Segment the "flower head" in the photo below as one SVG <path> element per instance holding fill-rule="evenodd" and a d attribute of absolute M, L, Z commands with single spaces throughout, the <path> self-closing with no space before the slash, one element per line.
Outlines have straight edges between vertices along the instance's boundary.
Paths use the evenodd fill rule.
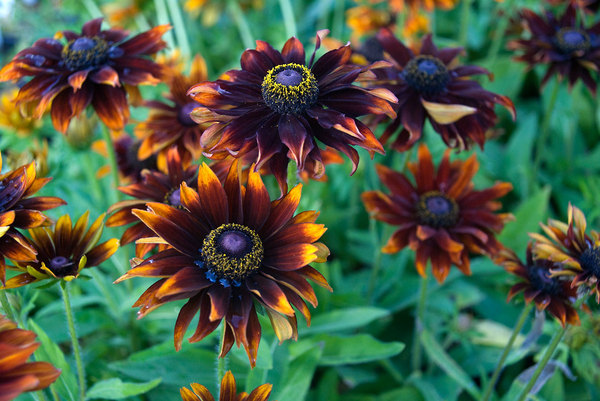
<path fill-rule="evenodd" d="M 458 0 L 389 0 L 390 9 L 396 12 L 403 12 L 406 6 L 410 9 L 408 10 L 413 13 L 421 9 L 424 9 L 430 12 L 436 8 L 445 9 L 450 9 L 454 8 Z"/>
<path fill-rule="evenodd" d="M 35 341 L 36 334 L 30 331 L 17 328 L 17 325 L 0 314 L 0 401 L 11 401 L 24 392 L 40 390 L 50 386 L 62 373 L 48 362 L 27 362 L 27 360 L 39 346 Z"/>
<path fill-rule="evenodd" d="M 162 68 L 147 57 L 164 48 L 166 44 L 159 38 L 169 29 L 168 25 L 159 26 L 129 39 L 127 32 L 119 29 L 101 30 L 102 17 L 90 21 L 83 25 L 81 35 L 71 31 L 61 31 L 56 37 L 65 39 L 66 43 L 54 38 L 45 38 L 37 40 L 32 47 L 22 50 L 0 72 L 0 81 L 15 80 L 29 76 L 33 78 L 21 88 L 16 99 L 17 104 L 26 103 L 34 109 L 33 114 L 34 118 L 40 118 L 50 103 L 53 125 L 58 131 L 65 133 L 71 119 L 80 114 L 91 104 L 102 121 L 111 129 L 122 129 L 129 118 L 129 110 L 127 99 L 126 86 L 133 88 L 140 84 L 157 84 L 162 74 Z"/>
<path fill-rule="evenodd" d="M 174 68 L 168 82 L 170 93 L 165 96 L 169 104 L 159 101 L 149 101 L 145 104 L 151 109 L 147 120 L 137 125 L 135 129 L 135 134 L 142 142 L 138 151 L 138 159 L 144 160 L 153 155 L 159 154 L 159 158 L 166 158 L 168 148 L 176 145 L 185 162 L 189 163 L 201 156 L 202 148 L 199 143 L 204 127 L 196 123 L 190 116 L 190 112 L 201 105 L 187 97 L 187 91 L 193 84 L 207 79 L 206 64 L 200 56 L 196 56 L 193 61 L 189 77 L 185 76 Z"/>
<path fill-rule="evenodd" d="M 511 183 L 498 183 L 490 188 L 479 191 L 474 190 L 471 181 L 478 169 L 475 154 L 465 161 L 449 161 L 449 149 L 445 153 L 436 173 L 430 152 L 425 145 L 421 145 L 418 152 L 419 162 L 409 164 L 409 168 L 415 179 L 415 186 L 405 176 L 382 165 L 377 165 L 377 171 L 381 180 L 390 191 L 390 196 L 377 190 L 363 193 L 362 198 L 366 208 L 375 219 L 394 225 L 398 227 L 381 251 L 385 253 L 394 253 L 407 246 L 416 252 L 416 268 L 420 275 L 425 276 L 427 261 L 431 260 L 433 274 L 439 282 L 443 282 L 449 272 L 451 265 L 456 265 L 464 274 L 470 274 L 469 253 L 493 255 L 500 250 L 500 244 L 495 237 L 495 233 L 501 231 L 505 223 L 513 215 L 493 213 L 502 206 L 496 199 L 503 196 L 512 189 Z"/>
<path fill-rule="evenodd" d="M 27 136 L 32 134 L 41 125 L 40 121 L 24 116 L 21 110 L 14 101 L 18 93 L 18 89 L 14 89 L 1 94 L 0 99 L 0 128 L 15 132 L 21 136 Z"/>
<path fill-rule="evenodd" d="M 536 258 L 547 259 L 557 263 L 559 267 L 552 270 L 552 275 L 573 277 L 570 284 L 574 287 L 585 285 L 591 292 L 596 294 L 597 302 L 600 302 L 600 234 L 596 231 L 590 230 L 589 235 L 586 231 L 587 225 L 585 216 L 581 210 L 569 203 L 568 210 L 568 224 L 550 218 L 547 225 L 540 224 L 546 236 L 535 233 L 528 234 L 534 241 L 533 252 Z"/>
<path fill-rule="evenodd" d="M 508 296 L 508 301 L 518 293 L 523 292 L 526 303 L 534 302 L 538 310 L 546 310 L 558 320 L 564 328 L 565 324 L 577 325 L 581 324 L 573 303 L 577 297 L 577 290 L 571 286 L 571 281 L 562 280 L 558 277 L 553 277 L 551 271 L 555 263 L 547 259 L 537 259 L 533 258 L 531 242 L 527 248 L 526 260 L 524 264 L 513 251 L 506 249 L 500 251 L 496 260 L 510 273 L 519 277 L 521 281 L 511 287 Z"/>
<path fill-rule="evenodd" d="M 241 57 L 242 70 L 229 70 L 216 82 L 203 82 L 192 87 L 188 93 L 202 106 L 192 112 L 191 117 L 199 123 L 215 123 L 203 132 L 202 144 L 208 155 L 227 154 L 238 157 L 257 150 L 256 170 L 266 164 L 275 176 L 281 188 L 286 188 L 288 159 L 295 161 L 299 172 L 311 167 L 310 175 L 319 178 L 325 170 L 318 142 L 342 152 L 352 160 L 355 170 L 360 157 L 353 146 L 360 146 L 372 152 L 383 153 L 383 149 L 369 128 L 355 117 L 367 114 L 385 114 L 396 116 L 389 103 L 395 101 L 395 97 L 384 88 L 370 91 L 352 84 L 368 68 L 347 64 L 352 52 L 348 45 L 328 52 L 315 62 L 315 52 L 306 65 L 304 48 L 297 38 L 290 38 L 280 53 L 265 42 L 257 40 L 257 48 L 246 50 Z M 317 34 L 316 50 L 320 47 L 321 39 Z"/>
<path fill-rule="evenodd" d="M 567 77 L 570 87 L 580 78 L 590 90 L 595 93 L 598 80 L 598 71 L 600 67 L 600 21 L 588 29 L 584 26 L 583 21 L 577 21 L 575 4 L 570 3 L 562 16 L 558 17 L 548 10 L 543 17 L 528 9 L 522 10 L 520 15 L 531 33 L 531 39 L 521 39 L 510 42 L 509 46 L 514 50 L 522 52 L 516 59 L 527 63 L 531 69 L 538 64 L 547 64 L 548 68 L 542 80 L 543 85 L 555 74 L 560 78 Z"/>
<path fill-rule="evenodd" d="M 246 186 L 241 185 L 238 163 L 234 163 L 223 183 L 205 163 L 199 168 L 197 191 L 183 182 L 180 188 L 181 208 L 154 202 L 147 203 L 148 210 L 133 210 L 134 214 L 157 235 L 156 242 L 171 245 L 169 249 L 164 250 L 142 261 L 134 261 L 135 266 L 116 282 L 136 276 L 160 278 L 133 304 L 140 307 L 139 316 L 143 316 L 163 304 L 177 299 L 189 299 L 180 311 L 175 327 L 174 339 L 176 349 L 180 349 L 183 337 L 194 315 L 200 312 L 197 330 L 188 341 L 197 342 L 214 331 L 224 319 L 225 331 L 222 339 L 220 356 L 227 354 L 234 342 L 244 344 L 251 366 L 255 364 L 261 329 L 257 316 L 255 302 L 263 307 L 280 341 L 297 336 L 297 322 L 294 307 L 310 322 L 310 314 L 306 302 L 316 307 L 317 298 L 307 278 L 326 288 L 331 289 L 322 275 L 308 264 L 325 261 L 329 250 L 317 241 L 325 231 L 324 225 L 314 223 L 319 213 L 310 210 L 293 216 L 300 199 L 301 185 L 297 186 L 281 198 L 272 202 L 259 174 L 250 169 Z"/>
<path fill-rule="evenodd" d="M 97 244 L 102 234 L 104 215 L 99 216 L 86 231 L 88 223 L 88 212 L 85 212 L 76 222 L 73 227 L 69 214 L 59 217 L 54 228 L 42 227 L 31 229 L 29 233 L 32 239 L 31 244 L 37 255 L 37 260 L 32 262 L 18 262 L 13 266 L 8 266 L 8 268 L 22 272 L 6 281 L 5 288 L 15 288 L 46 279 L 52 279 L 70 281 L 78 277 L 82 269 L 99 265 L 110 257 L 117 250 L 119 243 L 117 239 L 110 239 L 100 244 Z"/>
<path fill-rule="evenodd" d="M 459 48 L 438 49 L 433 43 L 431 35 L 424 36 L 419 50 L 411 50 L 398 40 L 390 30 L 384 28 L 378 33 L 378 38 L 385 51 L 389 54 L 393 66 L 375 70 L 381 85 L 391 91 L 398 99 L 398 117 L 388 126 L 380 139 L 384 143 L 402 126 L 400 133 L 392 145 L 396 150 L 405 151 L 421 138 L 424 124 L 427 118 L 449 147 L 464 149 L 470 147 L 473 142 L 483 148 L 486 138 L 486 131 L 494 125 L 497 117 L 494 108 L 494 104 L 501 104 L 511 112 L 514 119 L 515 111 L 512 101 L 506 97 L 487 91 L 476 81 L 468 78 L 473 75 L 490 73 L 485 69 L 477 66 L 455 66 L 454 60 L 463 50 Z"/>
<path fill-rule="evenodd" d="M 235 379 L 231 371 L 227 371 L 221 382 L 219 401 L 268 401 L 271 393 L 272 385 L 270 384 L 263 384 L 255 389 L 249 394 L 243 392 L 238 394 L 237 391 Z M 183 401 L 215 401 L 215 399 L 210 392 L 205 386 L 195 383 L 190 384 L 191 390 L 185 387 L 180 388 L 180 393 Z"/>

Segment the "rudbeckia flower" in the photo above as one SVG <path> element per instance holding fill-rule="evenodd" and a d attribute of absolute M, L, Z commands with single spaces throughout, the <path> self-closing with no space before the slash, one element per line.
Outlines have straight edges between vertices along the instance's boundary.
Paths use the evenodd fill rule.
<path fill-rule="evenodd" d="M 33 77 L 20 90 L 16 100 L 18 104 L 24 103 L 33 110 L 33 117 L 40 118 L 50 103 L 52 121 L 56 130 L 65 133 L 72 118 L 80 115 L 90 103 L 100 118 L 110 129 L 117 130 L 123 128 L 129 117 L 126 87 L 135 88 L 141 84 L 158 84 L 162 75 L 162 68 L 148 57 L 165 47 L 166 43 L 159 38 L 170 29 L 168 25 L 158 26 L 129 39 L 126 31 L 118 29 L 101 30 L 102 17 L 90 21 L 83 25 L 81 35 L 71 31 L 58 32 L 57 38 L 64 38 L 67 43 L 55 38 L 45 38 L 37 40 L 32 47 L 22 50 L 0 72 L 0 81 L 17 80 L 26 77 Z"/>
<path fill-rule="evenodd" d="M 228 371 L 222 379 L 220 389 L 219 401 L 268 401 L 271 393 L 272 385 L 268 384 L 264 384 L 256 388 L 249 394 L 243 392 L 238 394 L 235 379 L 231 371 Z M 180 393 L 183 401 L 215 401 L 215 399 L 208 389 L 205 386 L 195 383 L 190 384 L 191 390 L 185 387 L 180 388 Z"/>
<path fill-rule="evenodd" d="M 481 67 L 468 65 L 462 66 L 456 65 L 455 58 L 464 50 L 460 48 L 437 49 L 430 34 L 424 37 L 419 49 L 410 49 L 397 39 L 389 29 L 383 29 L 376 35 L 393 66 L 374 70 L 379 80 L 378 84 L 390 90 L 398 99 L 398 117 L 388 126 L 380 139 L 385 144 L 394 133 L 402 126 L 399 134 L 391 146 L 400 151 L 408 150 L 421 138 L 425 121 L 429 120 L 434 130 L 440 134 L 446 145 L 453 148 L 468 149 L 473 142 L 483 148 L 486 138 L 486 131 L 494 125 L 497 118 L 494 108 L 495 104 L 503 105 L 515 116 L 515 107 L 510 99 L 483 89 L 479 83 L 469 77 L 480 74 L 490 74 L 487 70 Z"/>
<path fill-rule="evenodd" d="M 377 172 L 382 182 L 391 191 L 389 195 L 379 191 L 368 191 L 361 195 L 366 208 L 373 218 L 398 227 L 381 251 L 385 253 L 395 253 L 407 246 L 416 252 L 416 268 L 420 275 L 425 276 L 427 261 L 431 260 L 433 275 L 441 284 L 446 278 L 453 264 L 466 274 L 470 274 L 470 253 L 492 256 L 501 249 L 501 244 L 495 239 L 495 233 L 500 232 L 512 215 L 503 213 L 495 214 L 501 205 L 496 199 L 502 197 L 512 189 L 511 183 L 497 183 L 493 187 L 479 191 L 474 190 L 471 180 L 479 168 L 475 154 L 465 161 L 449 161 L 450 150 L 446 150 L 436 172 L 430 152 L 425 145 L 420 145 L 418 152 L 418 163 L 410 163 L 408 167 L 414 177 L 415 184 L 411 183 L 407 177 L 382 165 L 377 165 Z"/>
<path fill-rule="evenodd" d="M 297 336 L 297 324 L 295 308 L 310 322 L 310 314 L 306 301 L 316 308 L 317 298 L 308 280 L 331 290 L 325 278 L 309 264 L 316 262 L 324 262 L 329 252 L 326 246 L 317 242 L 326 230 L 322 224 L 315 224 L 318 212 L 308 211 L 294 215 L 299 203 L 302 185 L 298 185 L 279 199 L 272 202 L 259 174 L 249 169 L 246 186 L 240 182 L 239 163 L 234 163 L 224 181 L 220 181 L 213 171 L 205 164 L 199 167 L 197 190 L 182 182 L 180 189 L 181 208 L 154 202 L 147 203 L 147 210 L 134 209 L 133 213 L 157 235 L 156 242 L 171 247 L 143 260 L 133 261 L 138 264 L 117 280 L 117 282 L 133 277 L 151 277 L 159 279 L 143 293 L 134 306 L 140 308 L 138 315 L 142 317 L 161 305 L 174 300 L 187 299 L 177 318 L 174 336 L 175 348 L 179 350 L 185 333 L 195 315 L 200 312 L 196 332 L 189 339 L 190 343 L 199 341 L 215 330 L 223 320 L 224 333 L 221 339 L 220 357 L 227 354 L 234 342 L 245 347 L 251 366 L 255 365 L 261 330 L 256 311 L 256 303 L 262 307 L 269 318 L 280 341 Z"/>
<path fill-rule="evenodd" d="M 265 166 L 274 174 L 281 188 L 286 188 L 287 166 L 290 158 L 296 163 L 298 172 L 311 168 L 309 175 L 319 178 L 325 171 L 319 143 L 340 151 L 351 159 L 355 170 L 360 157 L 353 146 L 359 146 L 371 152 L 383 153 L 383 148 L 370 129 L 355 118 L 367 114 L 386 114 L 393 118 L 395 114 L 390 104 L 395 102 L 395 98 L 387 89 L 368 90 L 353 84 L 368 67 L 347 64 L 352 52 L 349 45 L 328 52 L 316 61 L 314 51 L 307 65 L 303 46 L 297 38 L 290 38 L 284 46 L 281 53 L 266 42 L 258 41 L 256 49 L 245 50 L 241 58 L 241 70 L 230 70 L 215 82 L 203 82 L 192 87 L 187 93 L 202 106 L 192 112 L 191 117 L 198 123 L 214 123 L 203 132 L 202 144 L 209 157 L 225 153 L 239 158 L 250 152 L 257 152 L 255 169 Z M 317 37 L 315 52 L 321 45 L 321 31 Z"/>

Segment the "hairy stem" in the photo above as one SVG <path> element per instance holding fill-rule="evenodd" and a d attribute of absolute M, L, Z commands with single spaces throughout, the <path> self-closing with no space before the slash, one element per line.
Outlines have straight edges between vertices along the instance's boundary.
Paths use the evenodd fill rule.
<path fill-rule="evenodd" d="M 85 373 L 84 366 L 82 362 L 80 348 L 76 332 L 73 312 L 72 311 L 68 286 L 67 282 L 61 280 L 60 286 L 64 302 L 68 328 L 71 339 L 77 370 L 79 382 L 79 393 L 81 401 L 85 400 Z"/>

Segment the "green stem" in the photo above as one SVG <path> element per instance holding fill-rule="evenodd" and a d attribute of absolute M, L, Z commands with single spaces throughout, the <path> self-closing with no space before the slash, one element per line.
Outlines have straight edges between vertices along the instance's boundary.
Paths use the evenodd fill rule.
<path fill-rule="evenodd" d="M 71 339 L 79 380 L 80 398 L 81 401 L 85 400 L 85 372 L 81 357 L 80 348 L 75 328 L 74 316 L 72 311 L 68 287 L 67 288 L 68 283 L 64 281 L 60 281 L 60 286 L 64 302 L 69 332 Z"/>
<path fill-rule="evenodd" d="M 50 390 L 52 397 L 54 401 L 60 401 L 60 399 L 57 392 L 56 393 L 55 384 L 53 384 L 49 387 L 50 389 Z"/>
<path fill-rule="evenodd" d="M 421 280 L 420 284 L 419 295 L 416 312 L 415 324 L 412 354 L 412 371 L 420 371 L 422 362 L 421 341 L 421 334 L 424 328 L 424 318 L 426 306 L 427 288 L 429 280 L 429 276 L 424 276 Z"/>
<path fill-rule="evenodd" d="M 543 121 L 540 131 L 540 135 L 538 136 L 535 148 L 534 160 L 532 168 L 532 177 L 534 182 L 540 167 L 545 146 L 550 133 L 550 123 L 553 111 L 557 100 L 560 87 L 560 83 L 558 80 L 554 80 L 554 85 L 549 101 L 542 117 Z"/>
<path fill-rule="evenodd" d="M 171 17 L 173 21 L 174 30 L 178 45 L 184 60 L 189 60 L 191 53 L 191 49 L 187 34 L 185 29 L 186 25 L 182 16 L 181 10 L 179 4 L 176 0 L 167 0 L 167 5 L 169 9 Z"/>
<path fill-rule="evenodd" d="M 227 323 L 223 319 L 222 323 L 223 327 L 221 336 L 221 340 L 219 345 L 217 345 L 217 353 L 216 351 L 217 359 L 217 370 L 216 383 L 219 394 L 221 390 L 221 381 L 225 374 L 227 367 L 227 354 L 223 358 L 219 357 L 220 351 L 220 347 L 223 342 L 225 335 L 226 327 Z"/>
<path fill-rule="evenodd" d="M 0 304 L 1 304 L 5 314 L 6 314 L 7 318 L 15 323 L 18 323 L 15 319 L 15 314 L 11 304 L 5 291 L 0 289 Z"/>
<path fill-rule="evenodd" d="M 244 44 L 245 48 L 254 48 L 255 46 L 252 33 L 249 26 L 244 14 L 240 8 L 239 4 L 234 0 L 227 0 L 227 8 L 234 20 L 238 29 L 241 39 Z"/>
<path fill-rule="evenodd" d="M 379 236 L 377 230 L 377 225 L 374 219 L 369 219 L 369 230 L 373 239 L 374 253 L 374 259 L 370 277 L 367 298 L 368 300 L 373 301 L 372 299 L 375 287 L 379 273 L 381 265 L 381 253 Z"/>
<path fill-rule="evenodd" d="M 92 18 L 96 18 L 103 17 L 103 13 L 102 12 L 98 7 L 93 0 L 84 0 L 82 1 L 89 14 L 90 14 Z"/>
<path fill-rule="evenodd" d="M 461 15 L 461 23 L 459 37 L 459 41 L 460 45 L 466 48 L 468 43 L 468 32 L 470 15 L 472 0 L 463 0 L 462 4 Z"/>
<path fill-rule="evenodd" d="M 342 38 L 343 29 L 344 25 L 345 17 L 345 0 L 335 0 L 335 6 L 333 18 L 332 37 L 337 38 Z"/>
<path fill-rule="evenodd" d="M 110 192 L 111 200 L 111 204 L 115 203 L 116 201 L 120 200 L 121 194 L 117 189 L 119 185 L 119 169 L 116 157 L 113 141 L 111 136 L 110 131 L 105 125 L 101 125 L 102 136 L 107 148 L 108 160 L 110 167 L 111 174 L 114 187 Z"/>
<path fill-rule="evenodd" d="M 156 11 L 157 20 L 160 25 L 170 24 L 168 16 L 167 8 L 164 0 L 154 0 L 155 7 Z M 167 31 L 163 36 L 167 44 L 167 47 L 174 50 L 175 46 L 174 37 L 172 31 Z"/>
<path fill-rule="evenodd" d="M 389 359 L 379 360 L 380 365 L 387 371 L 397 384 L 403 384 L 404 382 L 404 378 L 402 374 L 392 363 Z"/>
<path fill-rule="evenodd" d="M 290 0 L 278 0 L 281 8 L 287 35 L 288 38 L 297 36 L 297 31 L 292 5 Z"/>
<path fill-rule="evenodd" d="M 490 397 L 493 391 L 496 382 L 504 366 L 504 363 L 516 339 L 527 319 L 535 303 L 528 303 L 523 309 L 520 315 L 509 339 L 504 349 L 499 361 L 487 386 L 485 392 L 481 401 L 487 401 Z"/>
<path fill-rule="evenodd" d="M 532 376 L 525 387 L 520 394 L 518 401 L 524 401 L 527 397 L 530 391 L 533 387 L 545 367 L 559 344 L 562 338 L 570 326 L 566 323 L 565 327 L 555 333 L 551 341 L 538 364 Z"/>
<path fill-rule="evenodd" d="M 493 35 L 492 42 L 490 46 L 486 64 L 491 67 L 492 67 L 496 60 L 505 37 L 504 36 L 509 23 L 510 17 L 510 11 L 514 9 L 513 4 L 514 0 L 507 0 L 503 3 L 498 3 L 497 12 L 503 9 L 503 13 L 499 20 Z"/>

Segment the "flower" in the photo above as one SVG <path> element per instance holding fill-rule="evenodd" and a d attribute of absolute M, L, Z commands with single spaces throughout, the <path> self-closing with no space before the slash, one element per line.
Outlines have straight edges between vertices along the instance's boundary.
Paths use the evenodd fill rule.
<path fill-rule="evenodd" d="M 17 104 L 25 103 L 34 110 L 33 117 L 40 118 L 46 109 L 47 105 L 51 103 L 51 116 L 55 129 L 65 134 L 71 118 L 80 115 L 90 103 L 102 121 L 111 129 L 122 129 L 129 118 L 129 110 L 126 93 L 126 87 L 133 88 L 140 84 L 155 84 L 159 82 L 162 74 L 162 68 L 147 57 L 165 47 L 166 43 L 159 38 L 170 29 L 168 25 L 161 25 L 127 40 L 128 32 L 118 29 L 101 30 L 102 17 L 90 21 L 83 25 L 81 35 L 70 31 L 63 31 L 57 34 L 57 38 L 66 38 L 67 44 L 53 38 L 38 39 L 32 46 L 21 51 L 0 71 L 0 81 L 15 80 L 28 76 L 34 77 L 21 88 L 16 99 Z"/>
<path fill-rule="evenodd" d="M 149 101 L 145 104 L 151 109 L 147 120 L 137 125 L 135 129 L 135 134 L 142 142 L 138 151 L 138 159 L 143 160 L 157 153 L 159 158 L 165 158 L 169 146 L 176 146 L 187 164 L 201 156 L 202 150 L 200 139 L 204 128 L 191 119 L 189 114 L 192 110 L 200 105 L 190 99 L 187 95 L 187 91 L 192 84 L 207 80 L 206 64 L 200 56 L 196 56 L 193 60 L 189 78 L 174 69 L 169 79 L 169 85 L 170 93 L 164 97 L 173 104 L 168 104 L 161 101 Z"/>
<path fill-rule="evenodd" d="M 221 382 L 219 401 L 267 401 L 270 397 L 272 386 L 271 384 L 264 384 L 256 388 L 249 394 L 243 392 L 238 395 L 237 391 L 235 379 L 231 371 L 227 371 Z M 215 401 L 215 399 L 210 392 L 205 386 L 195 383 L 190 384 L 191 390 L 185 387 L 180 388 L 180 393 L 183 401 Z"/>
<path fill-rule="evenodd" d="M 596 294 L 597 303 L 600 303 L 600 234 L 596 231 L 590 230 L 589 236 L 586 232 L 587 225 L 585 216 L 581 210 L 569 203 L 568 210 L 568 224 L 550 218 L 547 225 L 540 224 L 546 236 L 535 233 L 529 233 L 530 237 L 535 240 L 533 251 L 536 258 L 547 259 L 558 263 L 560 267 L 551 271 L 553 276 L 572 276 L 571 286 L 575 287 L 585 285 L 591 292 Z"/>
<path fill-rule="evenodd" d="M 583 21 L 577 21 L 575 4 L 570 3 L 560 18 L 549 11 L 545 12 L 545 17 L 537 14 L 531 10 L 527 9 L 522 10 L 520 15 L 531 33 L 531 38 L 511 41 L 508 46 L 513 50 L 523 52 L 516 59 L 527 63 L 530 69 L 539 64 L 548 64 L 548 68 L 542 80 L 542 86 L 556 73 L 560 79 L 567 76 L 570 88 L 579 78 L 595 94 L 599 78 L 598 73 L 600 66 L 600 22 L 588 28 L 584 26 Z"/>
<path fill-rule="evenodd" d="M 133 209 L 133 213 L 159 237 L 156 242 L 170 245 L 173 249 L 166 249 L 142 261 L 115 282 L 138 276 L 160 278 L 139 298 L 133 307 L 140 307 L 138 314 L 140 318 L 161 305 L 174 300 L 189 299 L 180 312 L 175 325 L 174 340 L 176 350 L 180 350 L 183 337 L 193 317 L 199 310 L 200 314 L 196 332 L 189 338 L 189 342 L 198 342 L 218 327 L 221 320 L 225 320 L 224 334 L 221 339 L 221 357 L 227 354 L 234 342 L 245 347 L 251 366 L 255 365 L 261 330 L 256 311 L 255 303 L 264 308 L 280 341 L 297 336 L 297 322 L 294 305 L 310 323 L 310 314 L 306 302 L 316 308 L 317 298 L 307 279 L 331 290 L 325 278 L 309 264 L 313 262 L 324 262 L 328 254 L 328 248 L 317 241 L 326 230 L 322 224 L 314 224 L 319 212 L 307 211 L 293 216 L 300 199 L 301 183 L 277 200 L 270 202 L 268 193 L 259 174 L 250 168 L 246 186 L 240 183 L 240 163 L 233 163 L 225 180 L 221 181 L 205 163 L 199 167 L 197 191 L 183 182 L 180 188 L 181 208 L 154 202 L 147 203 L 148 210 Z"/>
<path fill-rule="evenodd" d="M 18 328 L 16 324 L 0 314 L 0 353 L 0 401 L 11 401 L 24 392 L 41 390 L 47 387 L 59 377 L 62 372 L 47 362 L 25 362 L 41 344 L 35 342 L 36 333 Z"/>
<path fill-rule="evenodd" d="M 353 32 L 353 36 L 358 37 L 368 34 L 373 34 L 381 28 L 392 25 L 395 21 L 395 17 L 387 11 L 375 9 L 366 5 L 361 5 L 351 8 L 346 11 L 346 22 Z"/>
<path fill-rule="evenodd" d="M 154 236 L 153 231 L 141 222 L 130 212 L 134 209 L 143 208 L 147 202 L 161 202 L 181 209 L 180 185 L 183 181 L 190 186 L 196 178 L 197 166 L 185 167 L 178 152 L 177 148 L 170 148 L 167 157 L 167 170 L 166 174 L 159 171 L 143 170 L 141 181 L 119 188 L 120 191 L 137 199 L 120 201 L 111 206 L 108 211 L 109 216 L 105 226 L 112 227 L 130 225 L 121 237 L 120 243 L 124 245 L 135 241 L 139 239 Z M 136 247 L 136 256 L 141 257 L 153 249 L 156 245 L 139 243 Z"/>
<path fill-rule="evenodd" d="M 0 128 L 15 132 L 19 135 L 24 137 L 32 134 L 41 125 L 40 121 L 24 116 L 19 108 L 15 103 L 14 99 L 17 97 L 18 89 L 13 89 L 1 94 L 0 101 Z"/>
<path fill-rule="evenodd" d="M 29 233 L 32 239 L 31 244 L 37 254 L 37 261 L 31 262 L 18 262 L 13 266 L 8 266 L 8 268 L 22 272 L 6 281 L 5 289 L 20 287 L 32 283 L 47 279 L 53 279 L 70 281 L 78 277 L 82 269 L 99 265 L 110 257 L 117 250 L 119 243 L 117 239 L 110 239 L 100 244 L 97 244 L 102 234 L 103 228 L 102 222 L 104 215 L 99 216 L 86 231 L 88 223 L 88 212 L 85 212 L 76 222 L 73 227 L 69 214 L 59 217 L 54 228 L 42 227 L 31 229 Z"/>
<path fill-rule="evenodd" d="M 359 159 L 358 152 L 351 146 L 360 146 L 372 152 L 383 153 L 383 149 L 369 128 L 355 118 L 368 113 L 396 116 L 389 102 L 395 102 L 395 97 L 385 89 L 368 90 L 352 84 L 368 68 L 347 64 L 352 52 L 349 45 L 328 52 L 315 62 L 315 52 L 306 65 L 304 48 L 298 39 L 292 38 L 286 42 L 281 53 L 272 48 L 267 42 L 257 41 L 257 48 L 246 50 L 241 57 L 242 70 L 229 70 L 218 81 L 199 83 L 191 88 L 187 94 L 203 106 L 194 110 L 190 116 L 198 123 L 215 123 L 204 131 L 201 142 L 209 157 L 221 153 L 240 157 L 249 152 L 257 150 L 256 170 L 266 164 L 275 176 L 281 188 L 286 188 L 288 158 L 293 159 L 299 172 L 311 167 L 310 175 L 319 178 L 325 170 L 317 140 L 343 153 L 351 159 L 355 170 Z M 317 35 L 316 50 L 320 47 L 322 32 Z"/>
<path fill-rule="evenodd" d="M 409 163 L 408 167 L 415 179 L 415 186 L 403 175 L 382 165 L 376 165 L 379 178 L 391 192 L 390 196 L 379 191 L 368 191 L 361 195 L 366 208 L 373 218 L 398 227 L 381 251 L 385 253 L 394 253 L 407 246 L 416 252 L 416 269 L 424 277 L 427 261 L 431 260 L 433 274 L 439 283 L 443 282 L 448 274 L 451 265 L 455 265 L 465 274 L 470 274 L 469 253 L 493 255 L 500 250 L 501 244 L 495 239 L 495 232 L 501 231 L 506 221 L 513 217 L 509 214 L 494 214 L 502 206 L 496 199 L 503 196 L 512 189 L 512 184 L 499 182 L 492 187 L 479 191 L 474 190 L 471 181 L 478 169 L 475 153 L 465 161 L 449 161 L 450 149 L 446 150 L 436 173 L 430 152 L 425 145 L 420 145 L 418 152 L 418 163 Z"/>
<path fill-rule="evenodd" d="M 396 12 L 403 12 L 406 6 L 409 8 L 412 13 L 416 12 L 420 9 L 424 9 L 430 12 L 436 8 L 447 9 L 445 10 L 454 8 L 458 0 L 389 0 L 390 9 Z"/>
<path fill-rule="evenodd" d="M 512 250 L 503 249 L 498 253 L 497 263 L 501 263 L 508 272 L 519 277 L 521 281 L 511 287 L 508 296 L 508 300 L 512 299 L 518 293 L 523 292 L 526 303 L 534 302 L 538 310 L 546 310 L 557 319 L 564 328 L 565 324 L 580 325 L 579 317 L 572 303 L 577 299 L 577 290 L 571 287 L 570 281 L 562 280 L 558 277 L 553 277 L 551 271 L 555 263 L 547 259 L 534 259 L 532 253 L 532 246 L 529 242 L 527 249 L 525 265 Z"/>
<path fill-rule="evenodd" d="M 495 124 L 497 116 L 493 109 L 495 104 L 504 105 L 515 116 L 514 105 L 509 98 L 487 91 L 476 81 L 468 78 L 473 75 L 490 73 L 485 69 L 477 66 L 454 66 L 454 58 L 464 50 L 460 48 L 439 49 L 433 44 L 431 34 L 424 37 L 419 51 L 409 49 L 387 29 L 381 29 L 377 36 L 384 49 L 389 55 L 393 66 L 376 70 L 380 85 L 392 91 L 398 99 L 398 116 L 386 129 L 380 140 L 385 144 L 402 124 L 402 129 L 392 145 L 396 150 L 403 151 L 408 149 L 421 138 L 425 120 L 429 119 L 435 131 L 439 133 L 447 146 L 468 149 L 473 141 L 483 148 L 486 131 Z"/>
<path fill-rule="evenodd" d="M 30 229 L 46 223 L 48 219 L 42 212 L 67 203 L 58 197 L 39 196 L 35 197 L 31 196 L 42 188 L 52 178 L 36 178 L 35 162 L 31 162 L 14 170 L 0 175 L 0 238 L 3 238 L 0 242 L 0 282 L 5 283 L 5 258 L 17 261 L 30 261 L 36 259 L 35 252 L 23 235 L 15 229 Z M 0 154 L 0 171 L 2 167 L 2 158 Z"/>
<path fill-rule="evenodd" d="M 197 17 L 200 13 L 202 25 L 210 27 L 214 25 L 225 11 L 226 7 L 226 2 L 209 0 L 185 0 L 184 9 L 192 16 Z M 263 8 L 264 4 L 264 0 L 238 0 L 236 2 L 242 10 L 246 12 L 251 9 L 258 10 Z"/>

